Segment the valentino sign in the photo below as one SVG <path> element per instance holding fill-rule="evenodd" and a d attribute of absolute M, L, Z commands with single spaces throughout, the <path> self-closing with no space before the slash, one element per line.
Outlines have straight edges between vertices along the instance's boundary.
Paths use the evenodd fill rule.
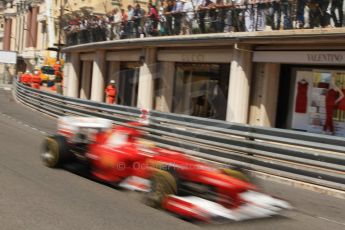
<path fill-rule="evenodd" d="M 312 54 L 308 54 L 307 52 L 307 60 L 311 62 L 329 62 L 333 63 L 334 62 L 338 63 L 344 60 L 344 56 L 343 54 L 325 53 L 317 54 L 319 53 Z"/>
<path fill-rule="evenodd" d="M 341 51 L 255 51 L 253 57 L 253 62 L 259 62 L 282 63 L 305 64 L 318 64 L 337 65 L 342 64 L 340 65 L 345 65 L 345 52 Z"/>

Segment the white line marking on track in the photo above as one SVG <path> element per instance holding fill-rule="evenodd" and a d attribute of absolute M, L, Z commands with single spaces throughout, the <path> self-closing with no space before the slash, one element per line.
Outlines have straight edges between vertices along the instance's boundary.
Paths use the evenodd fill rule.
<path fill-rule="evenodd" d="M 345 227 L 345 223 L 340 222 L 326 218 L 322 217 L 317 217 L 317 218 L 331 222 L 336 223 L 342 225 L 344 225 Z"/>
<path fill-rule="evenodd" d="M 327 218 L 312 214 L 303 210 L 299 209 L 295 209 L 295 211 L 307 216 L 314 218 L 320 219 L 326 221 L 334 223 L 345 226 L 345 222 L 341 222 L 331 219 Z"/>
<path fill-rule="evenodd" d="M 23 125 L 30 128 L 35 131 L 38 132 L 40 132 L 42 134 L 47 135 L 47 132 L 37 129 L 39 128 L 33 127 L 27 124 L 12 117 L 7 114 L 0 112 L 0 113 L 3 117 L 7 117 L 6 118 L 14 121 L 18 124 Z"/>

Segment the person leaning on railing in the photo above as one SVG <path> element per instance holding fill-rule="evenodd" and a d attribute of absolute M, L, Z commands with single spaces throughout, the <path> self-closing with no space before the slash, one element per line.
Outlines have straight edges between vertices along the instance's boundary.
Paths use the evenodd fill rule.
<path fill-rule="evenodd" d="M 252 1 L 248 1 L 245 7 L 243 15 L 244 15 L 244 31 L 249 32 L 258 31 L 262 31 L 266 29 L 267 9 L 267 5 L 265 1 L 264 1 L 250 0 Z M 280 25 L 280 13 L 281 11 L 279 7 L 276 9 L 279 16 L 277 16 L 279 21 L 277 24 Z"/>
<path fill-rule="evenodd" d="M 89 42 L 89 31 L 87 29 L 87 20 L 81 20 L 79 26 L 79 42 L 81 43 L 85 43 Z"/>
<path fill-rule="evenodd" d="M 120 39 L 121 28 L 122 20 L 122 15 L 119 9 L 115 8 L 113 12 L 113 21 L 111 22 L 112 24 L 112 39 Z"/>
<path fill-rule="evenodd" d="M 158 30 L 157 30 L 159 18 L 156 8 L 153 6 L 151 2 L 149 2 L 148 7 L 148 13 L 146 17 L 148 19 L 147 32 L 149 35 L 154 36 L 158 35 Z"/>
<path fill-rule="evenodd" d="M 224 3 L 224 0 L 216 0 L 215 5 L 215 21 L 216 19 L 215 28 L 215 32 L 222 32 L 224 31 L 225 23 L 225 15 L 227 11 L 227 7 Z"/>
<path fill-rule="evenodd" d="M 167 6 L 167 1 L 162 0 L 161 2 L 160 0 L 160 4 L 157 8 L 159 19 L 158 29 L 160 37 L 161 36 L 168 35 L 167 30 L 167 20 L 165 14 L 165 10 Z"/>
<path fill-rule="evenodd" d="M 127 39 L 128 38 L 133 38 L 133 33 L 134 21 L 133 23 L 134 15 L 134 7 L 133 9 L 132 5 L 128 5 L 127 10 L 128 8 L 127 12 L 127 16 L 128 16 L 127 20 L 126 27 L 125 31 Z"/>
<path fill-rule="evenodd" d="M 181 23 L 182 17 L 183 5 L 184 3 L 180 0 L 175 0 L 174 3 L 172 11 L 172 15 L 174 22 L 173 34 L 175 35 L 179 35 L 181 30 Z"/>
<path fill-rule="evenodd" d="M 222 27 L 223 29 L 223 30 L 218 32 L 231 32 L 240 31 L 238 24 L 239 20 L 238 21 L 240 11 L 238 2 L 237 2 L 229 0 L 218 3 L 217 2 L 217 7 L 221 9 L 222 13 L 221 12 L 221 17 L 223 17 L 223 21 L 220 24 L 218 29 L 219 31 Z"/>
<path fill-rule="evenodd" d="M 309 22 L 308 18 L 305 18 L 305 9 L 307 5 L 308 1 L 309 0 L 297 0 L 297 7 L 296 14 L 297 24 L 294 26 L 297 28 L 303 28 L 308 25 L 306 24 Z"/>
<path fill-rule="evenodd" d="M 182 12 L 182 16 L 181 29 L 180 34 L 183 35 L 188 34 L 192 34 L 193 27 L 194 13 L 194 9 L 193 4 L 191 0 L 181 0 L 182 4 L 183 2 Z"/>
<path fill-rule="evenodd" d="M 135 37 L 140 37 L 140 35 L 144 33 L 142 25 L 142 20 L 145 14 L 145 12 L 141 7 L 139 3 L 135 5 L 133 17 L 134 25 L 134 29 Z"/>
<path fill-rule="evenodd" d="M 319 27 L 320 25 L 320 20 L 321 12 L 319 2 L 318 0 L 308 0 L 307 4 L 309 17 L 309 23 L 304 27 L 307 28 L 312 28 Z"/>
<path fill-rule="evenodd" d="M 331 13 L 331 17 L 334 22 L 335 27 L 342 27 L 344 22 L 343 23 L 344 18 L 343 13 L 344 0 L 331 0 L 331 7 L 330 9 Z M 336 13 L 337 10 L 337 15 Z"/>
<path fill-rule="evenodd" d="M 174 1 L 172 0 L 167 0 L 167 2 L 166 6 L 164 10 L 164 15 L 166 19 L 166 34 L 168 35 L 172 35 L 173 33 L 173 21 L 172 12 L 174 8 Z"/>
<path fill-rule="evenodd" d="M 197 6 L 199 23 L 199 28 L 201 33 L 206 33 L 205 20 L 207 13 L 209 13 L 208 17 L 213 17 L 213 13 L 214 11 L 210 9 L 214 9 L 215 5 L 215 3 L 210 0 L 198 0 Z"/>
<path fill-rule="evenodd" d="M 120 39 L 126 38 L 125 30 L 128 18 L 128 16 L 124 9 L 121 9 L 121 22 L 122 22 L 121 24 Z"/>
<path fill-rule="evenodd" d="M 212 17 L 210 18 L 212 31 L 217 32 L 230 32 L 234 31 L 234 28 L 233 23 L 235 20 L 234 18 L 236 14 L 235 15 L 235 10 L 236 2 L 239 3 L 239 1 L 225 0 L 216 0 L 213 7 L 212 8 L 213 12 L 211 13 Z"/>
<path fill-rule="evenodd" d="M 106 40 L 110 40 L 111 38 L 112 28 L 111 21 L 108 15 L 104 15 L 106 16 L 103 16 L 103 25 L 105 33 Z"/>

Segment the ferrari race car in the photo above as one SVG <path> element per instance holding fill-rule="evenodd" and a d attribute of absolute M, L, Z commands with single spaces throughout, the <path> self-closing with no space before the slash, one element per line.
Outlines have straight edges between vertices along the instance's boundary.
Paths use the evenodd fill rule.
<path fill-rule="evenodd" d="M 58 133 L 45 139 L 41 156 L 44 163 L 49 167 L 58 167 L 70 161 L 79 161 L 88 165 L 91 175 L 99 180 L 131 190 L 145 192 L 145 201 L 149 206 L 166 210 L 187 219 L 210 222 L 214 220 L 229 220 L 238 221 L 257 218 L 268 217 L 279 214 L 281 210 L 291 208 L 287 202 L 260 192 L 243 171 L 235 168 L 216 168 L 195 159 L 183 153 L 156 147 L 151 143 L 142 140 L 143 134 L 138 128 L 142 123 L 134 122 L 114 127 L 109 120 L 99 118 L 79 117 L 61 117 L 58 122 Z"/>

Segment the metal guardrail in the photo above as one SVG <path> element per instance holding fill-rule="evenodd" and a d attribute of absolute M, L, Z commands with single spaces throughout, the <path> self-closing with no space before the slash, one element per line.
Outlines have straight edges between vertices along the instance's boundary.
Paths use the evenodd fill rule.
<path fill-rule="evenodd" d="M 159 146 L 183 151 L 209 160 L 241 166 L 247 169 L 301 181 L 339 190 L 345 191 L 345 138 L 307 133 L 296 131 L 252 126 L 209 119 L 155 111 L 149 111 L 150 125 L 139 128 L 146 133 L 145 138 L 154 142 Z M 39 111 L 55 116 L 70 115 L 95 116 L 110 119 L 116 124 L 120 124 L 138 119 L 141 113 L 139 108 L 108 104 L 68 97 L 37 90 L 15 82 L 14 87 L 16 97 L 21 102 Z"/>

